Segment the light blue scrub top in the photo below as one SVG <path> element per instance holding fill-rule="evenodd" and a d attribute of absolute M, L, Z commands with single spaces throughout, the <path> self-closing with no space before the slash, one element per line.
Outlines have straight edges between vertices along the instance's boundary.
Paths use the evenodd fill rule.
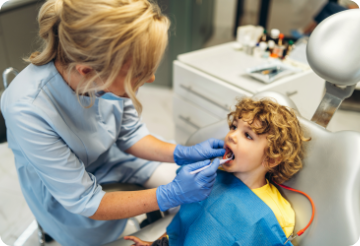
<path fill-rule="evenodd" d="M 78 246 L 101 245 L 117 239 L 124 229 L 127 220 L 97 221 L 88 218 L 95 213 L 105 193 L 99 183 L 121 182 L 141 184 L 145 183 L 160 163 L 140 159 L 123 152 L 149 133 L 145 126 L 141 123 L 130 99 L 124 98 L 115 101 L 96 98 L 94 106 L 87 108 L 81 106 L 75 93 L 66 83 L 58 72 L 52 61 L 44 66 L 29 65 L 12 82 L 1 98 L 1 109 L 6 122 L 8 143 L 15 156 L 15 162 L 22 191 L 29 206 L 39 223 L 49 235 L 62 245 L 74 245 Z M 91 102 L 89 97 L 83 96 L 79 98 L 85 107 Z"/>

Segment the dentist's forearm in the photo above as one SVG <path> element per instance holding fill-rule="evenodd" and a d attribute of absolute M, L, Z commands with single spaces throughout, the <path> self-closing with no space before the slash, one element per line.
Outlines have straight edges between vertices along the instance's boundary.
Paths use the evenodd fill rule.
<path fill-rule="evenodd" d="M 97 210 L 94 215 L 89 218 L 97 220 L 115 220 L 128 218 L 136 216 L 141 214 L 159 210 L 156 195 L 156 189 L 151 189 L 147 190 L 123 192 L 110 192 L 106 193 L 101 202 Z"/>
<path fill-rule="evenodd" d="M 164 142 L 150 135 L 147 135 L 136 143 L 133 146 L 126 150 L 126 152 L 140 158 L 149 160 L 165 162 L 174 162 L 173 153 L 175 149 L 176 145 L 170 143 Z"/>

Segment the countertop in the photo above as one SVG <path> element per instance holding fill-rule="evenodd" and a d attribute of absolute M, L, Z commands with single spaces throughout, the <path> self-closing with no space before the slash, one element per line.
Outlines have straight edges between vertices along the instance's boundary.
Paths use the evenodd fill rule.
<path fill-rule="evenodd" d="M 241 51 L 236 50 L 233 48 L 234 42 L 224 44 L 187 53 L 178 56 L 178 60 L 186 64 L 221 80 L 235 86 L 245 90 L 253 94 L 263 90 L 268 87 L 272 87 L 283 83 L 290 79 L 303 76 L 305 74 L 312 73 L 312 70 L 308 70 L 285 77 L 268 84 L 263 83 L 252 78 L 246 74 L 246 69 L 260 65 L 269 62 L 269 60 L 255 57 L 248 55 Z"/>

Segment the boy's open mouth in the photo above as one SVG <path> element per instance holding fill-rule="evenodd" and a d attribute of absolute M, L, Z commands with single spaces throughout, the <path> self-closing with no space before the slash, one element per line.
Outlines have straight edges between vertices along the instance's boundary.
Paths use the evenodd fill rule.
<path fill-rule="evenodd" d="M 236 159 L 235 158 L 235 156 L 230 148 L 226 146 L 226 151 L 224 156 L 223 159 L 226 159 L 231 158 L 232 155 L 232 160 Z"/>

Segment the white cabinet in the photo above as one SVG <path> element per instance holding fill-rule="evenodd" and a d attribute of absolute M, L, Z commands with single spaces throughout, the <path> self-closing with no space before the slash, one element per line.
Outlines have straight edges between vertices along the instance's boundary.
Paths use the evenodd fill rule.
<path fill-rule="evenodd" d="M 174 98 L 174 105 L 176 105 L 176 110 L 174 110 L 174 121 L 176 126 L 176 130 L 175 137 L 177 142 L 185 143 L 188 137 L 196 131 L 201 128 L 210 124 L 217 122 L 221 120 L 221 118 L 214 115 L 192 103 L 184 99 L 179 96 L 175 95 Z"/>
<path fill-rule="evenodd" d="M 173 75 L 174 89 L 175 94 L 174 99 L 174 119 L 176 127 L 175 137 L 177 142 L 181 144 L 185 144 L 186 140 L 198 129 L 226 118 L 231 109 L 236 103 L 240 99 L 244 97 L 251 97 L 253 94 L 264 91 L 274 91 L 279 92 L 288 96 L 294 101 L 298 108 L 300 114 L 305 118 L 310 119 L 315 111 L 322 97 L 324 86 L 324 81 L 313 72 L 309 70 L 280 79 L 270 84 L 265 84 L 253 79 L 246 75 L 245 68 L 256 66 L 265 62 L 265 60 L 254 58 L 232 48 L 233 42 L 185 54 L 179 56 L 177 61 L 174 61 L 173 66 L 174 71 Z"/>
<path fill-rule="evenodd" d="M 221 119 L 225 118 L 228 113 L 230 108 L 235 104 L 237 98 L 239 99 L 245 96 L 251 96 L 251 94 L 233 86 L 225 83 L 218 79 L 208 75 L 185 64 L 178 61 L 174 61 L 174 89 L 175 93 L 184 99 L 196 105 Z"/>

